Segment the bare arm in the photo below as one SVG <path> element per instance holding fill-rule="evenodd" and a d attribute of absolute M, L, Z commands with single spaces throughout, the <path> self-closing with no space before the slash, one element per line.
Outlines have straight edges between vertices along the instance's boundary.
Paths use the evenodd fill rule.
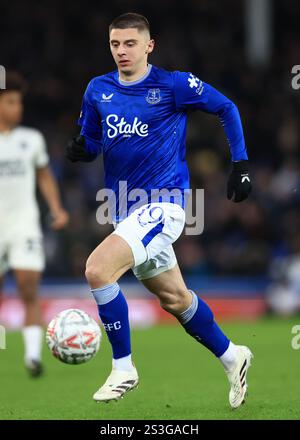
<path fill-rule="evenodd" d="M 40 191 L 47 203 L 50 211 L 53 218 L 52 227 L 53 229 L 58 230 L 66 226 L 69 220 L 69 216 L 67 212 L 63 209 L 59 192 L 58 186 L 54 177 L 49 167 L 47 165 L 46 167 L 38 168 L 36 172 L 37 172 L 37 183 Z"/>

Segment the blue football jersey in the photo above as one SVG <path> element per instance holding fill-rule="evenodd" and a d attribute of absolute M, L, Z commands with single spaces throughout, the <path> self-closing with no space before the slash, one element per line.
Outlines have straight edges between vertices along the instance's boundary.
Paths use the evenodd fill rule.
<path fill-rule="evenodd" d="M 163 189 L 174 191 L 175 196 L 168 201 L 179 204 L 184 207 L 189 186 L 189 175 L 186 159 L 186 143 L 187 111 L 196 109 L 218 115 L 224 128 L 229 144 L 233 161 L 247 159 L 247 154 L 240 117 L 235 104 L 211 86 L 189 72 L 170 71 L 148 64 L 148 71 L 143 77 L 136 81 L 129 82 L 120 80 L 117 70 L 95 78 L 90 81 L 85 92 L 80 117 L 78 122 L 81 127 L 81 134 L 86 138 L 86 148 L 90 153 L 103 154 L 106 188 L 113 191 L 117 200 L 117 212 L 112 213 L 114 219 L 119 221 L 127 216 L 130 209 L 138 201 L 140 205 L 157 200 L 152 196 Z M 121 201 L 131 194 L 125 208 L 120 209 Z M 141 194 L 147 194 L 147 200 Z"/>

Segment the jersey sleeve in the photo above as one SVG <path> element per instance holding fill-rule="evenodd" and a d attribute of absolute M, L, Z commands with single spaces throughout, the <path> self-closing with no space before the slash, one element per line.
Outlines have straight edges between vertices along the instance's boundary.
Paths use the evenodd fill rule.
<path fill-rule="evenodd" d="M 38 168 L 42 168 L 48 165 L 49 161 L 49 157 L 47 151 L 46 142 L 44 137 L 41 132 L 37 132 L 36 135 L 37 139 L 36 148 L 36 152 L 34 158 L 35 167 Z"/>
<path fill-rule="evenodd" d="M 197 110 L 198 109 L 218 116 L 223 127 L 230 147 L 231 155 L 233 161 L 248 160 L 247 152 L 240 115 L 236 105 L 229 99 L 213 87 L 202 81 L 196 76 L 189 72 L 174 72 L 174 85 L 175 105 L 177 111 Z"/>
<path fill-rule="evenodd" d="M 94 102 L 93 101 L 93 79 L 88 85 L 83 98 L 81 110 L 80 115 L 78 121 L 78 125 L 81 126 L 81 130 L 80 134 L 84 136 L 86 141 L 86 148 L 89 153 L 99 155 L 102 151 L 102 136 L 101 119 Z"/>

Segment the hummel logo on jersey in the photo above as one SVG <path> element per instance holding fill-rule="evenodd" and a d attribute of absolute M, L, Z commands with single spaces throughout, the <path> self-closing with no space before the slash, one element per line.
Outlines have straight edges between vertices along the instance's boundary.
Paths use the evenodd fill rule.
<path fill-rule="evenodd" d="M 139 136 L 144 137 L 148 136 L 148 124 L 144 124 L 138 120 L 138 117 L 135 117 L 132 124 L 128 123 L 123 116 L 119 121 L 119 116 L 115 114 L 111 114 L 106 117 L 106 122 L 109 128 L 107 131 L 108 138 L 113 138 L 119 134 L 123 134 L 123 137 L 131 137 L 132 134 L 136 134 Z"/>
<path fill-rule="evenodd" d="M 190 88 L 192 88 L 196 87 L 196 93 L 199 95 L 201 95 L 203 91 L 204 88 L 203 83 L 201 80 L 192 74 L 189 74 L 189 76 L 188 80 Z"/>
<path fill-rule="evenodd" d="M 113 97 L 114 93 L 111 94 L 107 96 L 103 93 L 102 94 L 102 98 L 101 102 L 111 102 L 111 98 Z"/>

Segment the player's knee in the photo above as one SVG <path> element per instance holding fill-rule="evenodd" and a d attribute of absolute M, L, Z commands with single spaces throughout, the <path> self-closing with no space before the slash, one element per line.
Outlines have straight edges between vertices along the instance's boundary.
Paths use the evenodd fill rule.
<path fill-rule="evenodd" d="M 187 295 L 182 292 L 171 293 L 169 292 L 161 292 L 160 299 L 160 304 L 163 309 L 172 314 L 176 316 L 178 315 L 187 309 Z"/>
<path fill-rule="evenodd" d="M 101 265 L 96 265 L 93 263 L 88 261 L 86 265 L 85 275 L 87 280 L 91 287 L 101 287 L 107 284 L 109 284 L 110 281 L 108 276 L 107 271 L 101 269 Z"/>
<path fill-rule="evenodd" d="M 29 305 L 33 304 L 38 301 L 38 296 L 37 291 L 35 287 L 25 286 L 21 286 L 23 287 L 19 287 L 20 292 L 22 300 L 25 305 Z"/>

